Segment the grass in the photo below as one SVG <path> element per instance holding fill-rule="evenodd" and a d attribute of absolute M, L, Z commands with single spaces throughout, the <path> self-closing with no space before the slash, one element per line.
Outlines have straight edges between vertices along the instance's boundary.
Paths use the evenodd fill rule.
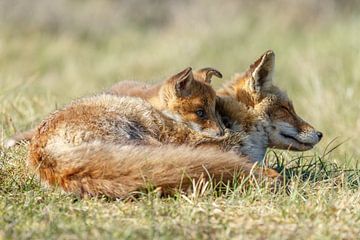
<path fill-rule="evenodd" d="M 315 149 L 302 153 L 269 150 L 268 157 L 272 165 L 291 179 L 288 195 L 284 190 L 274 194 L 265 187 L 254 186 L 246 190 L 233 187 L 222 193 L 208 187 L 197 187 L 194 194 L 160 198 L 150 191 L 134 201 L 112 201 L 100 198 L 81 199 L 58 190 L 42 186 L 26 165 L 26 145 L 0 150 L 0 239 L 79 239 L 141 238 L 172 239 L 248 239 L 356 239 L 360 234 L 360 181 L 359 156 L 360 108 L 358 103 L 360 88 L 360 53 L 358 41 L 360 35 L 358 5 L 348 5 L 329 0 L 326 5 L 315 1 L 293 2 L 279 0 L 271 3 L 256 1 L 252 3 L 230 1 L 222 4 L 206 1 L 162 4 L 156 0 L 150 4 L 126 3 L 87 1 L 89 2 L 59 0 L 57 4 L 51 4 L 44 0 L 34 0 L 30 6 L 20 1 L 3 1 L 0 6 L 0 141 L 17 131 L 34 126 L 50 112 L 75 98 L 101 91 L 119 80 L 132 79 L 154 82 L 164 78 L 188 66 L 196 68 L 211 66 L 218 68 L 227 80 L 236 72 L 241 72 L 265 50 L 272 49 L 276 52 L 275 83 L 287 90 L 299 114 L 324 133 L 324 139 Z M 45 11 L 40 7 L 45 3 L 52 11 Z M 214 86 L 219 87 L 223 80 L 214 80 Z M 154 14 L 155 7 L 161 10 Z"/>

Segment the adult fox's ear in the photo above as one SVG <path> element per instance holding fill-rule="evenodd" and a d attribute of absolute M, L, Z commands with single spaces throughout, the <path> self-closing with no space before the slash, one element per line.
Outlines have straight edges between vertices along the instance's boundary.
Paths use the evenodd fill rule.
<path fill-rule="evenodd" d="M 249 70 L 248 70 L 251 75 L 251 79 L 249 83 L 249 87 L 251 91 L 258 93 L 268 90 L 272 85 L 272 76 L 274 71 L 275 61 L 275 55 L 273 51 L 272 50 L 268 50 L 258 59 L 250 66 Z"/>
<path fill-rule="evenodd" d="M 217 70 L 213 68 L 207 67 L 208 68 L 203 68 L 194 72 L 194 75 L 197 80 L 200 80 L 210 84 L 211 82 L 212 77 L 215 76 L 219 78 L 221 78 L 223 77 L 220 71 Z"/>
<path fill-rule="evenodd" d="M 190 87 L 191 89 L 191 84 L 194 78 L 192 72 L 192 68 L 190 67 L 188 67 L 171 78 L 175 80 L 175 90 L 176 94 L 178 97 L 182 97 L 190 95 L 191 92 Z"/>

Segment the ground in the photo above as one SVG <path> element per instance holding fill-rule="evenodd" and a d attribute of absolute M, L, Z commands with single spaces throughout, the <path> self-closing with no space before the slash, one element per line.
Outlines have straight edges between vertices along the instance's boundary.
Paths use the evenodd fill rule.
<path fill-rule="evenodd" d="M 121 80 L 130 79 L 152 82 L 159 81 L 188 66 L 195 68 L 215 67 L 223 73 L 225 79 L 213 81 L 214 88 L 218 87 L 235 73 L 243 71 L 259 56 L 268 49 L 274 50 L 276 57 L 275 83 L 287 91 L 299 115 L 325 134 L 324 138 L 313 150 L 302 153 L 269 150 L 268 157 L 273 165 L 289 178 L 289 189 L 274 193 L 265 187 L 256 186 L 246 189 L 232 187 L 223 193 L 208 187 L 194 187 L 195 193 L 190 195 L 178 194 L 174 197 L 162 198 L 151 192 L 131 201 L 112 200 L 101 198 L 82 199 L 42 185 L 26 164 L 27 144 L 11 149 L 0 149 L 0 239 L 79 239 L 119 238 L 134 239 L 150 238 L 163 239 L 248 239 L 356 239 L 360 234 L 360 179 L 359 158 L 360 106 L 358 102 L 360 89 L 359 13 L 359 6 L 353 1 L 348 1 L 349 5 L 336 1 L 318 2 L 309 0 L 300 2 L 279 0 L 270 2 L 256 1 L 252 3 L 230 1 L 226 2 L 204 1 L 182 3 L 174 1 L 165 4 L 159 1 L 143 4 L 139 0 L 132 3 L 109 1 L 57 1 L 33 0 L 31 4 L 18 1 L 1 1 L 0 8 L 0 142 L 17 131 L 33 127 L 49 113 L 76 98 L 98 92 Z"/>

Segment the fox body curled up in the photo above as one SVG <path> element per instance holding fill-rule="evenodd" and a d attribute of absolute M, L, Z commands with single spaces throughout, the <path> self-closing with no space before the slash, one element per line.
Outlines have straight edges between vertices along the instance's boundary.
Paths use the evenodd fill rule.
<path fill-rule="evenodd" d="M 237 173 L 239 177 L 249 176 L 252 171 L 256 177 L 279 178 L 279 174 L 271 169 L 253 168 L 253 163 L 244 158 L 240 158 L 233 150 L 232 146 L 236 147 L 243 137 L 241 133 L 222 135 L 209 133 L 206 126 L 200 132 L 198 127 L 194 130 L 189 120 L 183 120 L 186 114 L 193 115 L 192 111 L 180 113 L 175 110 L 184 108 L 179 107 L 171 109 L 156 108 L 148 102 L 136 97 L 123 97 L 104 94 L 78 100 L 61 110 L 55 112 L 41 123 L 30 143 L 29 154 L 30 163 L 37 172 L 42 180 L 52 185 L 59 185 L 66 191 L 84 195 L 95 195 L 104 194 L 111 197 L 124 197 L 133 191 L 145 188 L 148 183 L 161 188 L 164 193 L 170 193 L 177 188 L 185 190 L 193 180 L 211 177 L 219 181 L 226 181 L 232 179 Z M 192 92 L 196 108 L 215 110 L 215 101 L 203 101 L 199 104 L 199 98 Z M 175 86 L 173 91 L 177 91 L 176 86 L 177 81 L 168 81 L 164 84 Z M 214 112 L 205 111 L 208 116 L 216 116 Z M 210 91 L 214 98 L 216 93 Z M 180 121 L 174 121 L 173 116 Z M 207 87 L 207 83 L 200 83 Z"/>
<path fill-rule="evenodd" d="M 295 112 L 291 102 L 285 93 L 272 84 L 272 74 L 274 66 L 274 54 L 269 50 L 259 58 L 244 74 L 240 75 L 217 92 L 220 98 L 215 96 L 213 91 L 183 91 L 180 95 L 175 91 L 188 89 L 189 84 L 176 85 L 183 74 L 179 74 L 165 87 L 144 85 L 137 83 L 122 83 L 113 87 L 110 92 L 118 96 L 102 105 L 103 112 L 93 112 L 82 121 L 78 121 L 81 117 L 71 112 L 85 112 L 84 104 L 92 108 L 111 96 L 104 95 L 83 99 L 52 115 L 40 125 L 30 145 L 30 160 L 42 179 L 54 185 L 61 185 L 65 190 L 82 194 L 105 194 L 109 196 L 122 196 L 130 191 L 144 187 L 144 179 L 159 187 L 169 189 L 180 184 L 179 179 L 186 172 L 187 180 L 202 178 L 205 172 L 216 178 L 233 175 L 234 171 L 239 171 L 241 176 L 249 175 L 253 162 L 262 160 L 267 147 L 304 151 L 311 148 L 321 139 L 322 134 L 300 118 Z M 138 99 L 130 106 L 125 104 L 125 109 L 131 112 L 137 105 L 148 106 L 152 113 L 147 115 L 158 114 L 164 123 L 155 121 L 148 125 L 148 116 L 142 122 L 135 119 L 139 116 L 127 115 L 123 112 L 114 111 L 112 104 L 120 99 L 119 95 L 137 96 L 145 99 L 147 103 Z M 194 82 L 200 88 L 209 81 L 208 71 L 200 71 L 193 75 L 189 72 L 184 76 L 190 76 L 191 81 L 184 82 Z M 255 177 L 263 175 L 272 178 L 279 178 L 278 174 L 270 169 L 254 168 Z M 222 124 L 217 122 L 219 114 L 233 133 L 223 135 Z M 136 188 L 124 183 L 133 178 L 137 179 Z M 100 121 L 99 115 L 108 116 L 116 116 L 117 121 L 110 117 L 104 121 Z M 166 89 L 175 92 L 165 95 L 173 98 L 163 98 Z M 119 126 L 110 131 L 112 123 Z M 180 148 L 174 146 L 179 144 L 186 144 Z M 239 158 L 239 153 L 249 157 Z M 172 175 L 172 184 L 168 184 Z M 194 79 L 203 78 L 202 82 Z M 72 121 L 77 123 L 70 127 Z M 215 113 L 214 101 L 217 105 Z M 118 102 L 119 106 L 126 103 Z M 180 96 L 185 101 L 179 101 Z M 104 163 L 101 159 L 108 159 Z M 156 163 L 161 163 L 159 167 Z M 175 130 L 176 134 L 171 133 Z"/>

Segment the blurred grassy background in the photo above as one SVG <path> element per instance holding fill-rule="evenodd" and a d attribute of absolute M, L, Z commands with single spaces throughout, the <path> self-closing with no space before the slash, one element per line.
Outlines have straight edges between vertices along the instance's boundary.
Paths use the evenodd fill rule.
<path fill-rule="evenodd" d="M 263 52 L 268 49 L 273 49 L 277 55 L 275 79 L 276 83 L 288 91 L 300 115 L 325 133 L 325 138 L 316 150 L 321 151 L 331 140 L 338 138 L 337 142 L 346 141 L 336 152 L 339 157 L 349 159 L 359 157 L 360 106 L 357 102 L 360 90 L 360 53 L 359 49 L 360 29 L 360 4 L 356 1 L 317 1 L 313 0 L 299 1 L 284 0 L 270 1 L 144 1 L 103 1 L 61 0 L 57 1 L 37 0 L 30 1 L 12 0 L 0 0 L 0 86 L 2 139 L 17 130 L 33 126 L 49 112 L 74 98 L 99 91 L 120 80 L 135 79 L 146 81 L 158 81 L 188 66 L 196 67 L 213 66 L 222 71 L 225 77 L 223 81 L 215 80 L 213 85 L 217 87 L 236 72 L 241 72 Z"/>
<path fill-rule="evenodd" d="M 207 66 L 217 67 L 224 75 L 224 80 L 213 80 L 214 87 L 218 87 L 235 73 L 243 71 L 268 48 L 276 52 L 275 83 L 287 91 L 299 114 L 324 133 L 324 139 L 315 149 L 306 153 L 318 162 L 322 173 L 312 170 L 321 177 L 328 174 L 321 161 L 340 164 L 350 169 L 359 161 L 360 106 L 358 102 L 360 95 L 360 2 L 355 0 L 339 1 L 332 0 L 218 1 L 167 1 L 153 0 L 149 1 L 45 0 L 0 0 L 0 141 L 17 131 L 35 126 L 48 113 L 78 97 L 98 92 L 121 80 L 132 79 L 152 82 L 162 80 L 188 66 L 199 68 Z M 273 195 L 260 188 L 219 197 L 213 192 L 164 200 L 150 196 L 135 203 L 111 202 L 95 199 L 78 201 L 55 190 L 43 190 L 25 166 L 26 147 L 0 151 L 0 238 L 52 238 L 60 235 L 63 239 L 111 237 L 173 239 L 175 235 L 181 238 L 224 238 L 234 237 L 306 239 L 341 238 L 352 239 L 359 235 L 359 213 L 360 193 L 356 188 L 359 184 L 359 173 L 353 174 L 354 182 L 349 181 L 342 175 L 313 183 L 297 181 L 294 177 L 291 195 Z M 334 138 L 330 148 L 346 141 L 325 158 L 319 158 Z M 294 152 L 288 157 L 286 152 L 285 159 L 289 160 L 303 154 Z"/>

